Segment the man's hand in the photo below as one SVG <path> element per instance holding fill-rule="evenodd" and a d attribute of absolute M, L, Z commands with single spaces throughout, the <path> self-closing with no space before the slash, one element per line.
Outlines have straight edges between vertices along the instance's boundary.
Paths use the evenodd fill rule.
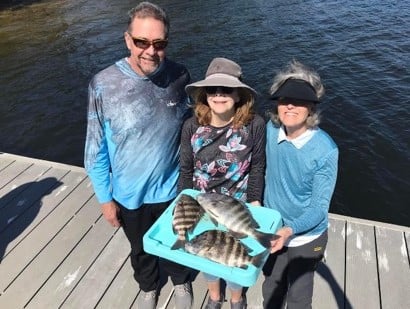
<path fill-rule="evenodd" d="M 104 217 L 108 222 L 110 224 L 114 227 L 120 227 L 121 225 L 118 214 L 119 214 L 119 206 L 113 201 L 109 201 L 111 202 L 103 203 L 101 207 L 102 213 Z"/>
<path fill-rule="evenodd" d="M 282 249 L 285 243 L 288 239 L 293 233 L 292 229 L 289 227 L 283 227 L 276 232 L 276 235 L 280 236 L 278 239 L 271 241 L 271 253 L 274 253 Z"/>

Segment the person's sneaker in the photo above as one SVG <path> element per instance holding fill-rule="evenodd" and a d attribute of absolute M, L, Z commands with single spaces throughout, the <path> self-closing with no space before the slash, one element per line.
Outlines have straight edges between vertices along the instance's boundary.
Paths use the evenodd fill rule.
<path fill-rule="evenodd" d="M 230 301 L 230 305 L 231 309 L 246 309 L 246 301 L 243 296 L 240 301 L 235 303 L 232 303 L 232 301 Z"/>
<path fill-rule="evenodd" d="M 141 291 L 138 297 L 138 307 L 136 308 L 151 309 L 155 309 L 157 304 L 158 299 L 156 290 L 145 292 L 141 290 Z"/>
<path fill-rule="evenodd" d="M 177 285 L 174 286 L 175 304 L 176 309 L 191 309 L 193 304 L 193 295 L 191 282 L 188 282 L 183 284 Z"/>
<path fill-rule="evenodd" d="M 209 296 L 208 298 L 208 301 L 206 306 L 205 309 L 221 309 L 222 305 L 222 300 L 216 301 L 212 300 Z"/>

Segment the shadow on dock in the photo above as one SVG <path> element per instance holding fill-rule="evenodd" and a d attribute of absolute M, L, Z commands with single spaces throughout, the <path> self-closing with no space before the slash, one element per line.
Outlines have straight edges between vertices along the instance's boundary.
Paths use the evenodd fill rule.
<path fill-rule="evenodd" d="M 15 188 L 0 198 L 0 263 L 13 249 L 21 240 L 17 238 L 24 232 L 29 235 L 30 231 L 26 230 L 34 220 L 42 206 L 42 198 L 51 193 L 56 189 L 63 184 L 54 177 L 49 177 L 41 180 L 26 183 Z"/>
<path fill-rule="evenodd" d="M 320 262 L 317 269 L 317 273 L 328 283 L 333 293 L 334 297 L 337 303 L 337 308 L 352 309 L 354 309 L 353 308 L 349 300 L 345 297 L 344 288 L 345 287 L 341 288 L 340 286 L 336 281 L 336 280 L 328 266 L 323 262 Z"/>

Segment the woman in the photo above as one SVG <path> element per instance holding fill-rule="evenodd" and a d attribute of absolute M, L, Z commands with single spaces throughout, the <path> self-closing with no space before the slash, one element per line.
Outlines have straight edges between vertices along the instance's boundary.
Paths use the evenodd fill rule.
<path fill-rule="evenodd" d="M 265 156 L 265 125 L 264 120 L 253 112 L 255 91 L 241 81 L 241 68 L 237 63 L 225 58 L 215 58 L 211 62 L 206 73 L 205 79 L 186 86 L 186 91 L 195 100 L 194 111 L 195 115 L 185 122 L 182 130 L 181 145 L 179 191 L 189 188 L 198 190 L 202 192 L 215 192 L 228 195 L 254 205 L 261 205 L 264 182 Z M 221 308 L 222 300 L 219 278 L 205 273 L 208 284 L 209 294 L 207 309 Z M 226 283 L 231 292 L 231 308 L 245 308 L 246 302 L 242 294 L 242 287 L 231 282 Z"/>
<path fill-rule="evenodd" d="M 265 279 L 263 287 L 264 308 L 281 308 L 286 303 L 288 308 L 311 308 L 314 272 L 323 256 L 327 241 L 328 211 L 337 176 L 338 148 L 330 136 L 318 127 L 319 121 L 317 107 L 325 91 L 318 74 L 297 61 L 292 61 L 286 70 L 275 76 L 270 92 L 277 104 L 271 120 L 267 123 L 266 168 L 264 206 L 278 210 L 283 217 L 283 227 L 276 232 L 281 238 L 271 242 L 271 254 L 264 268 Z"/>

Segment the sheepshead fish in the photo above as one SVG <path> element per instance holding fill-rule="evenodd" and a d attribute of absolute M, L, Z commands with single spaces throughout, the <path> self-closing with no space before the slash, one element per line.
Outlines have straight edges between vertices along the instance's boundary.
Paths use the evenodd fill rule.
<path fill-rule="evenodd" d="M 175 205 L 173 213 L 173 218 L 172 225 L 174 233 L 177 234 L 177 240 L 171 248 L 171 250 L 183 248 L 186 241 L 187 241 L 186 236 L 187 232 L 193 230 L 200 219 L 204 212 L 204 211 L 193 197 L 185 194 L 181 194 Z"/>
<path fill-rule="evenodd" d="M 255 256 L 250 256 L 249 254 L 251 250 L 227 232 L 220 230 L 208 230 L 196 236 L 190 241 L 185 243 L 185 250 L 189 253 L 204 257 L 213 261 L 232 267 L 237 267 L 247 269 L 250 263 L 260 268 L 263 261 L 263 257 L 268 253 L 266 250 Z"/>
<path fill-rule="evenodd" d="M 247 236 L 251 236 L 258 240 L 264 248 L 270 248 L 270 241 L 280 237 L 274 234 L 264 233 L 257 230 L 260 226 L 255 220 L 250 212 L 244 203 L 232 197 L 223 194 L 215 193 L 202 193 L 197 196 L 198 202 L 209 215 L 214 223 L 218 223 L 223 225 L 230 231 L 232 235 L 238 238 L 243 238 Z"/>

